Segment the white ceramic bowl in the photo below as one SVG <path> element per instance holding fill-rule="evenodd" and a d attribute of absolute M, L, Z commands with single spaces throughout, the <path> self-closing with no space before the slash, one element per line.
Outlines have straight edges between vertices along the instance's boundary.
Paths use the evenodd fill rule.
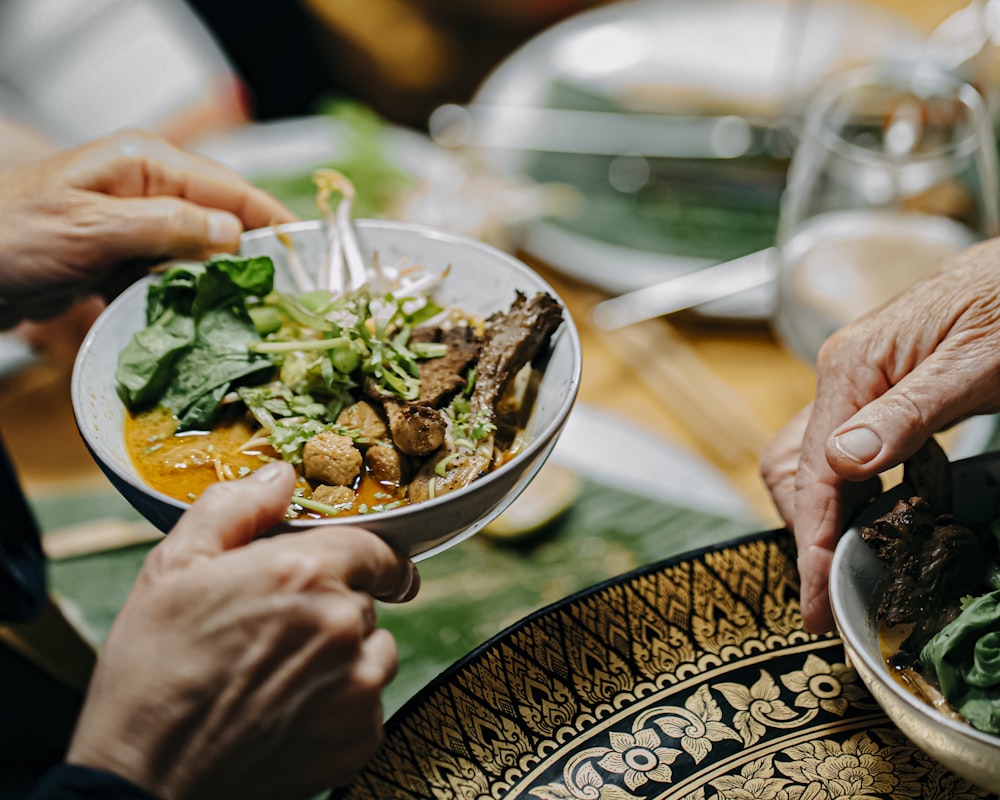
<path fill-rule="evenodd" d="M 830 596 L 836 624 L 850 661 L 875 699 L 890 718 L 910 740 L 938 761 L 967 780 L 995 793 L 1000 793 L 1000 738 L 980 731 L 945 716 L 907 691 L 890 675 L 881 655 L 875 611 L 874 592 L 881 568 L 874 553 L 858 534 L 858 528 L 890 510 L 898 500 L 909 495 L 908 487 L 900 486 L 880 496 L 840 541 L 831 565 Z M 1000 506 L 1000 454 L 992 453 L 953 463 L 954 507 L 958 521 L 968 524 L 994 519 Z"/>
<path fill-rule="evenodd" d="M 517 457 L 464 488 L 421 503 L 369 515 L 314 521 L 290 521 L 288 529 L 362 524 L 413 558 L 425 558 L 479 531 L 506 508 L 530 482 L 550 454 L 574 404 L 580 383 L 582 356 L 578 333 L 564 305 L 564 321 L 556 332 L 535 405 L 528 446 Z M 72 402 L 78 429 L 95 460 L 121 494 L 164 533 L 172 527 L 188 505 L 150 488 L 140 479 L 125 448 L 123 432 L 126 411 L 115 389 L 116 358 L 134 332 L 143 327 L 148 278 L 135 284 L 112 302 L 91 329 L 76 358 L 71 387 Z M 509 307 L 518 289 L 530 296 L 541 290 L 561 299 L 539 275 L 515 258 L 480 242 L 407 223 L 361 220 L 355 222 L 360 244 L 367 258 L 377 251 L 382 263 L 391 264 L 406 260 L 435 269 L 451 268 L 451 272 L 435 292 L 440 301 L 483 315 Z M 285 249 L 269 228 L 244 233 L 240 251 L 247 255 L 269 254 L 275 262 L 277 287 L 291 290 Z M 282 226 L 282 231 L 294 239 L 297 253 L 306 265 L 322 263 L 326 239 L 321 222 L 309 221 Z"/>

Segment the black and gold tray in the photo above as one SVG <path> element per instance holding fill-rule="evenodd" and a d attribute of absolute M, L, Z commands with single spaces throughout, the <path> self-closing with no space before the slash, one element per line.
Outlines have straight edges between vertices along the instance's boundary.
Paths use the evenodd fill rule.
<path fill-rule="evenodd" d="M 878 798 L 988 798 L 993 796 L 953 775 L 908 742 L 882 713 L 847 663 L 839 639 L 802 631 L 793 543 L 786 532 L 772 532 L 646 567 L 598 585 L 529 616 L 469 654 L 416 695 L 388 721 L 384 746 L 352 785 L 332 795 L 340 800 L 534 798 L 541 800 L 752 800 L 874 800 Z"/>

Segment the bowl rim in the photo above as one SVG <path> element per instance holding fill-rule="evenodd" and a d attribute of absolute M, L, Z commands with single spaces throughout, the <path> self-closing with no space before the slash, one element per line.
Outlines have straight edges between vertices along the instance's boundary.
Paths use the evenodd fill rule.
<path fill-rule="evenodd" d="M 896 700 L 903 703 L 912 712 L 947 730 L 954 735 L 971 739 L 986 747 L 1000 748 L 1000 735 L 984 732 L 967 723 L 963 723 L 952 719 L 906 690 L 890 674 L 883 660 L 873 658 L 867 647 L 862 644 L 858 629 L 863 620 L 853 620 L 844 612 L 847 587 L 846 577 L 850 572 L 848 565 L 860 548 L 867 548 L 858 531 L 859 527 L 869 523 L 892 507 L 897 501 L 913 494 L 910 484 L 901 483 L 881 495 L 853 521 L 849 528 L 840 538 L 834 551 L 828 583 L 830 603 L 837 631 L 854 658 L 860 659 L 870 674 L 879 677 L 881 685 L 888 688 Z M 954 477 L 960 480 L 963 473 L 984 462 L 1000 462 L 1000 453 L 988 453 L 952 462 Z"/>
<path fill-rule="evenodd" d="M 563 309 L 563 319 L 550 344 L 550 352 L 561 338 L 567 338 L 571 360 L 571 373 L 569 383 L 553 414 L 551 427 L 541 435 L 533 436 L 517 456 L 458 490 L 415 504 L 409 504 L 367 515 L 358 514 L 318 519 L 285 521 L 284 525 L 292 529 L 308 529 L 325 526 L 378 524 L 378 520 L 404 520 L 410 516 L 423 514 L 503 478 L 521 463 L 528 465 L 559 433 L 577 399 L 582 377 L 582 348 L 579 332 L 566 303 L 546 279 L 518 258 L 498 248 L 475 239 L 417 223 L 375 219 L 357 219 L 352 222 L 361 231 L 390 231 L 408 234 L 465 249 L 475 250 L 490 258 L 503 260 L 509 268 L 539 285 L 538 290 L 550 293 Z M 192 506 L 149 486 L 136 475 L 116 470 L 100 441 L 91 441 L 87 434 L 88 428 L 78 422 L 78 429 L 87 448 L 105 473 L 127 484 L 139 492 L 183 512 Z M 89 390 L 82 382 L 83 365 L 103 327 L 99 318 L 87 333 L 74 361 L 70 391 L 74 413 L 78 418 L 82 413 L 82 399 Z M 245 231 L 241 236 L 241 242 L 273 237 L 276 232 L 291 234 L 326 227 L 324 220 L 304 220 Z M 113 300 L 102 316 L 115 307 L 134 301 L 133 294 L 144 294 L 156 277 L 149 275 L 135 282 Z"/>

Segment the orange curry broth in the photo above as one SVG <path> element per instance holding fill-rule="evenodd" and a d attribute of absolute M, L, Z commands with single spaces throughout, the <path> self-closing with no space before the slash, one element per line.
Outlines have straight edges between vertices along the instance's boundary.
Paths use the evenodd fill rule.
<path fill-rule="evenodd" d="M 277 453 L 268 445 L 247 450 L 241 449 L 259 430 L 242 415 L 225 417 L 209 431 L 199 431 L 176 435 L 177 417 L 163 408 L 125 416 L 124 431 L 126 449 L 141 479 L 151 487 L 181 502 L 192 502 L 209 486 L 219 480 L 218 465 L 228 465 L 232 478 L 242 477 L 277 457 Z M 356 488 L 356 508 L 363 505 L 371 509 L 378 505 L 402 500 L 408 503 L 397 487 L 376 482 L 365 470 Z M 317 513 L 304 511 L 298 518 L 321 518 Z M 299 485 L 305 487 L 307 483 L 300 476 Z"/>

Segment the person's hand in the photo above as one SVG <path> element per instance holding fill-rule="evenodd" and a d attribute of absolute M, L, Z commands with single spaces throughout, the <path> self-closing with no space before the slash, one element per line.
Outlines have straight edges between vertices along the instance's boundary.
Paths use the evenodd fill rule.
<path fill-rule="evenodd" d="M 177 148 L 158 137 L 137 131 L 125 131 L 0 174 L 0 326 L 8 328 L 23 318 L 44 319 L 64 310 L 80 297 L 93 292 L 111 296 L 141 274 L 151 263 L 171 257 L 202 259 L 215 252 L 236 250 L 242 230 L 295 220 L 286 207 L 221 164 Z"/>
<path fill-rule="evenodd" d="M 290 465 L 275 461 L 245 479 L 212 485 L 149 556 L 101 651 L 95 673 L 67 758 L 68 762 L 113 772 L 163 798 L 301 798 L 349 781 L 376 749 L 382 738 L 381 691 L 396 674 L 397 655 L 391 634 L 376 627 L 374 597 L 391 602 L 410 599 L 420 583 L 414 566 L 373 534 L 354 528 L 323 529 L 254 539 L 279 521 L 292 496 L 294 475 Z"/>
<path fill-rule="evenodd" d="M 761 471 L 776 508 L 797 539 L 803 622 L 810 631 L 823 632 L 834 626 L 826 587 L 836 541 L 859 510 L 880 491 L 879 474 L 907 460 L 930 436 L 970 416 L 1000 411 L 1000 239 L 965 250 L 936 273 L 833 335 L 824 345 L 817 360 L 817 384 L 814 402 L 779 434 L 761 459 Z"/>

